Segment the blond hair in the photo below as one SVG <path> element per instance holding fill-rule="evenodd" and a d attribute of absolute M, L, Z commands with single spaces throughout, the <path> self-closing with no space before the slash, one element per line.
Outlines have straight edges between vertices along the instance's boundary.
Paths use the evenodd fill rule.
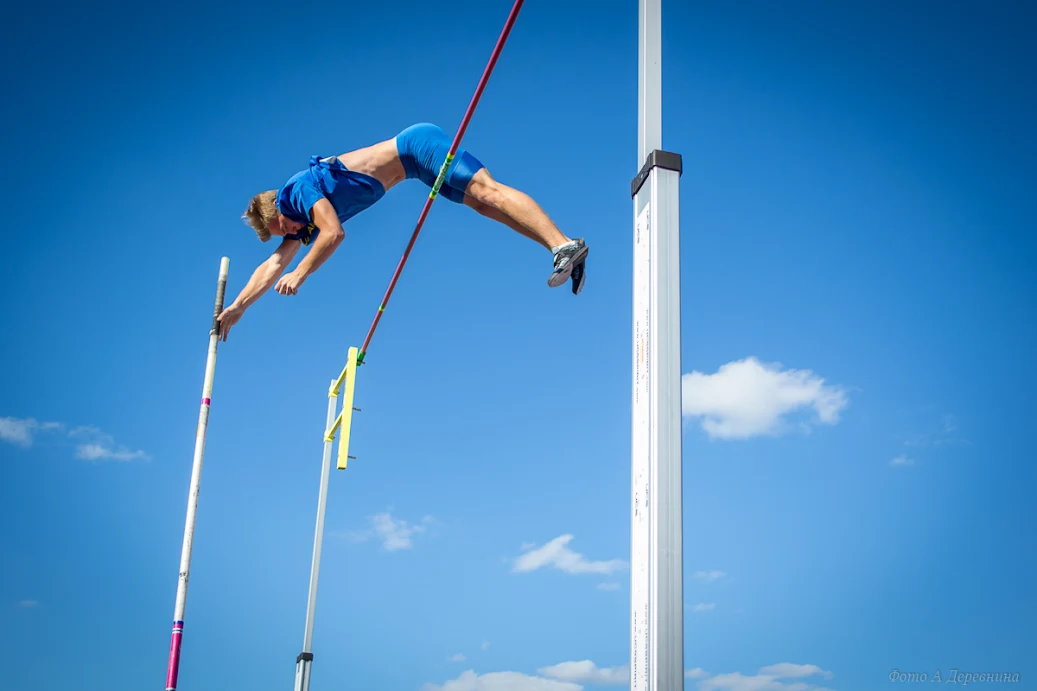
<path fill-rule="evenodd" d="M 276 190 L 269 190 L 255 195 L 251 200 L 242 218 L 253 228 L 262 242 L 267 242 L 271 236 L 269 226 L 278 215 L 279 211 L 276 205 Z"/>

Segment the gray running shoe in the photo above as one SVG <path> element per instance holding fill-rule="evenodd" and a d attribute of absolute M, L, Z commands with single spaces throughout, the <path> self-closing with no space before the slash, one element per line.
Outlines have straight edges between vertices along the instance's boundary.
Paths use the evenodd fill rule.
<path fill-rule="evenodd" d="M 560 286 L 568 280 L 574 268 L 583 262 L 587 256 L 589 249 L 582 238 L 578 238 L 560 246 L 554 254 L 554 271 L 549 278 L 548 285 L 553 288 Z"/>

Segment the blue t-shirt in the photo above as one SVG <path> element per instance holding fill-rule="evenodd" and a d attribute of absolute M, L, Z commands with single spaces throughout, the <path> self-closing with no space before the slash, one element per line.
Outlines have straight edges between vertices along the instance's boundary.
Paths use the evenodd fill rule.
<path fill-rule="evenodd" d="M 368 208 L 384 196 L 385 192 L 384 186 L 374 177 L 347 169 L 337 158 L 323 159 L 315 155 L 310 158 L 308 168 L 293 175 L 277 193 L 276 202 L 279 211 L 290 220 L 305 224 L 305 228 L 284 237 L 301 241 L 305 245 L 316 239 L 320 230 L 312 220 L 312 206 L 322 198 L 327 198 L 335 209 L 338 219 L 342 223 Z"/>

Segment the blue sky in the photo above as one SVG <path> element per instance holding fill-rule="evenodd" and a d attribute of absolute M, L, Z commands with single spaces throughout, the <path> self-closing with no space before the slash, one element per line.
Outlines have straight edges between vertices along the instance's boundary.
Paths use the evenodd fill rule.
<path fill-rule="evenodd" d="M 702 691 L 870 691 L 888 684 L 890 671 L 1037 674 L 1032 429 L 1034 416 L 1037 181 L 1031 9 L 1020 3 L 823 3 L 664 3 L 664 147 L 685 157 L 681 186 L 687 688 Z M 314 154 L 330 155 L 386 138 L 413 122 L 431 121 L 455 132 L 510 6 L 469 0 L 445 4 L 205 4 L 11 7 L 2 28 L 4 117 L 1 197 L 9 230 L 0 403 L 0 688 L 154 689 L 163 684 L 206 343 L 219 258 L 229 255 L 231 297 L 270 250 L 238 219 L 252 193 L 280 185 Z M 574 691 L 625 686 L 628 651 L 631 226 L 630 180 L 637 170 L 637 3 L 527 2 L 463 142 L 498 178 L 531 194 L 567 233 L 592 246 L 584 294 L 546 288 L 551 258 L 532 242 L 444 200 L 436 202 L 360 373 L 351 469 L 332 474 L 315 641 L 314 687 L 405 691 Z M 411 180 L 346 225 L 347 241 L 295 297 L 267 295 L 236 326 L 217 361 L 179 688 L 290 689 L 302 635 L 327 386 L 367 329 L 428 191 Z"/>

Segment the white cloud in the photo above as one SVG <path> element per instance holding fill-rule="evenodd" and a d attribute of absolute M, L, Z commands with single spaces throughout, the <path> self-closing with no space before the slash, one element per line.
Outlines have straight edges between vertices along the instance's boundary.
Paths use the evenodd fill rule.
<path fill-rule="evenodd" d="M 737 672 L 717 675 L 705 679 L 698 684 L 699 691 L 828 691 L 822 688 L 800 680 L 814 676 L 822 676 L 827 679 L 832 678 L 832 674 L 815 665 L 804 665 L 789 663 L 779 663 L 759 669 L 757 674 L 748 676 Z M 800 681 L 781 681 L 784 679 L 795 679 Z"/>
<path fill-rule="evenodd" d="M 79 440 L 75 452 L 75 458 L 92 461 L 103 460 L 131 461 L 138 459 L 146 460 L 150 457 L 142 450 L 132 451 L 122 445 L 117 445 L 113 437 L 93 426 L 77 426 L 67 433 L 68 438 Z M 25 448 L 32 446 L 36 432 L 49 432 L 64 433 L 65 425 L 59 422 L 39 422 L 32 418 L 22 419 L 6 417 L 0 419 L 0 439 Z"/>
<path fill-rule="evenodd" d="M 32 435 L 38 424 L 34 419 L 21 419 L 9 417 L 4 417 L 0 419 L 0 439 L 19 446 L 26 447 L 32 445 Z"/>
<path fill-rule="evenodd" d="M 532 549 L 516 559 L 513 570 L 517 572 L 530 572 L 543 567 L 551 566 L 570 574 L 584 574 L 588 573 L 603 574 L 609 574 L 626 567 L 626 562 L 616 559 L 605 561 L 589 561 L 582 555 L 571 550 L 567 545 L 574 538 L 569 533 L 556 538 L 539 548 Z"/>
<path fill-rule="evenodd" d="M 629 669 L 627 665 L 609 668 L 599 668 L 590 659 L 580 661 L 569 661 L 537 669 L 539 674 L 563 681 L 586 684 L 603 685 L 625 685 L 629 683 Z"/>
<path fill-rule="evenodd" d="M 915 463 L 914 459 L 902 454 L 902 455 L 896 457 L 889 462 L 890 466 L 895 466 L 912 465 Z"/>
<path fill-rule="evenodd" d="M 778 664 L 767 666 L 760 669 L 759 673 L 765 675 L 772 675 L 779 678 L 798 678 L 819 675 L 829 678 L 833 676 L 831 672 L 824 670 L 818 666 L 809 664 L 779 663 Z"/>
<path fill-rule="evenodd" d="M 450 680 L 441 685 L 426 684 L 422 687 L 422 691 L 582 691 L 582 687 L 578 684 L 508 671 L 502 672 L 496 672 L 479 675 L 472 670 L 467 670 L 454 680 Z"/>
<path fill-rule="evenodd" d="M 701 571 L 694 572 L 693 577 L 697 580 L 709 583 L 724 577 L 726 573 L 719 570 Z"/>
<path fill-rule="evenodd" d="M 423 517 L 420 524 L 413 525 L 402 519 L 394 519 L 388 510 L 374 515 L 369 518 L 371 528 L 363 531 L 333 532 L 334 536 L 341 537 L 351 541 L 362 542 L 374 537 L 380 540 L 385 551 L 397 551 L 403 549 L 410 549 L 413 545 L 413 536 L 427 531 L 427 525 L 435 520 L 430 516 Z"/>
<path fill-rule="evenodd" d="M 448 658 L 448 662 L 462 662 L 466 660 L 466 656 L 462 653 L 458 653 Z"/>
<path fill-rule="evenodd" d="M 42 432 L 57 431 L 63 429 L 63 424 L 56 422 L 45 422 L 41 423 L 32 418 L 1 417 L 0 422 L 0 440 L 25 448 L 32 446 L 35 432 Z"/>
<path fill-rule="evenodd" d="M 395 551 L 401 549 L 407 549 L 413 546 L 412 536 L 417 533 L 422 533 L 426 529 L 424 525 L 409 525 L 406 521 L 393 519 L 389 512 L 383 512 L 372 517 L 372 523 L 375 531 L 387 551 Z"/>
<path fill-rule="evenodd" d="M 23 600 L 18 603 L 18 607 L 27 608 L 33 608 L 39 605 L 38 601 L 32 600 Z"/>
<path fill-rule="evenodd" d="M 478 674 L 472 670 L 465 671 L 460 676 L 441 685 L 425 684 L 421 691 L 583 691 L 583 685 L 600 686 L 623 686 L 629 684 L 629 667 L 598 668 L 591 660 L 565 662 L 538 669 L 536 676 L 512 671 Z M 783 662 L 761 668 L 755 675 L 745 675 L 738 672 L 713 675 L 699 667 L 685 670 L 685 679 L 697 680 L 698 691 L 831 691 L 811 682 L 812 677 L 832 678 L 833 674 L 816 665 Z"/>
<path fill-rule="evenodd" d="M 620 583 L 616 582 L 602 582 L 597 587 L 598 589 L 604 591 L 615 591 L 620 589 Z"/>
<path fill-rule="evenodd" d="M 755 356 L 722 365 L 715 374 L 708 375 L 695 371 L 682 376 L 682 407 L 684 416 L 702 418 L 701 426 L 711 438 L 730 439 L 744 439 L 755 436 L 781 434 L 789 428 L 787 418 L 800 409 L 813 408 L 817 422 L 832 425 L 838 422 L 840 411 L 848 405 L 848 398 L 840 387 L 826 385 L 823 378 L 808 370 L 782 369 L 779 363 L 763 364 Z M 803 429 L 809 429 L 809 423 L 801 422 Z"/>
<path fill-rule="evenodd" d="M 140 450 L 131 452 L 124 447 L 114 449 L 102 444 L 95 443 L 79 444 L 76 450 L 76 457 L 85 460 L 106 460 L 129 461 L 137 459 L 147 459 L 148 457 L 146 453 Z"/>
<path fill-rule="evenodd" d="M 737 672 L 735 673 L 722 674 L 706 679 L 698 684 L 700 691 L 806 691 L 810 686 L 801 682 L 796 682 L 788 684 L 778 681 L 776 677 L 767 675 L 755 675 L 747 676 Z"/>
<path fill-rule="evenodd" d="M 481 650 L 486 651 L 490 646 L 490 642 L 484 640 L 481 645 Z"/>
<path fill-rule="evenodd" d="M 72 429 L 69 433 L 69 437 L 82 440 L 76 447 L 76 458 L 93 461 L 100 460 L 132 461 L 137 459 L 148 460 L 149 456 L 143 450 L 131 451 L 123 445 L 116 445 L 114 438 L 110 435 L 93 426 L 81 426 Z"/>
<path fill-rule="evenodd" d="M 715 603 L 698 603 L 693 606 L 693 612 L 711 611 L 716 607 Z"/>

